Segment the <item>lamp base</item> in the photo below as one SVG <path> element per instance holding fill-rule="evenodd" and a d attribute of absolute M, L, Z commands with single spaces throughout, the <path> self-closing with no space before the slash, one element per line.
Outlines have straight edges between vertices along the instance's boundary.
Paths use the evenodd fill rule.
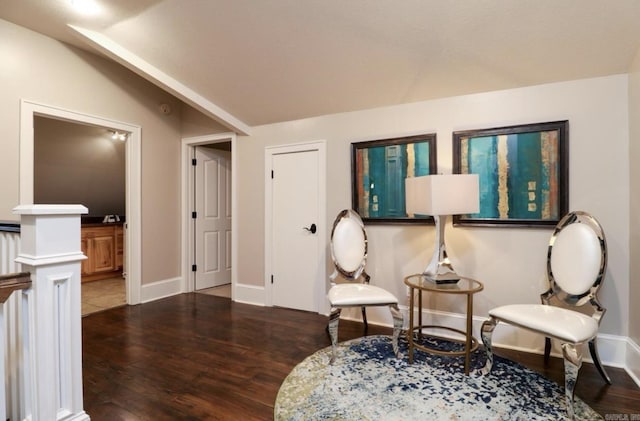
<path fill-rule="evenodd" d="M 460 280 L 460 276 L 454 273 L 435 275 L 427 273 L 423 273 L 423 276 L 428 280 L 436 284 L 455 284 Z"/>
<path fill-rule="evenodd" d="M 460 277 L 454 270 L 447 254 L 444 238 L 444 230 L 447 216 L 434 215 L 436 229 L 435 248 L 431 260 L 423 273 L 424 276 L 429 280 L 437 284 L 454 284 L 458 282 Z"/>

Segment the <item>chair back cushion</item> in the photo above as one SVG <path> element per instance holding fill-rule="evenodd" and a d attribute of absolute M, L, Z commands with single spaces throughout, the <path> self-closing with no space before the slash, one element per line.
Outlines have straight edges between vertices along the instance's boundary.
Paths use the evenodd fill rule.
<path fill-rule="evenodd" d="M 362 221 L 356 212 L 349 209 L 341 212 L 334 223 L 331 236 L 331 250 L 332 258 L 337 270 L 344 276 L 352 280 L 360 276 L 365 266 L 367 254 L 367 240 L 366 235 Z"/>
<path fill-rule="evenodd" d="M 573 301 L 594 292 L 600 286 L 606 265 L 606 244 L 601 227 L 594 218 L 583 212 L 572 212 L 560 221 L 551 239 L 548 251 L 548 275 L 553 287 L 561 289 L 569 296 L 573 296 Z"/>

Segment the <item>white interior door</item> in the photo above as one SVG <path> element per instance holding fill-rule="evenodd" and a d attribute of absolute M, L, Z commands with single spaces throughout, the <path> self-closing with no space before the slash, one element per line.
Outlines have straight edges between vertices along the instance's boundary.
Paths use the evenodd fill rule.
<path fill-rule="evenodd" d="M 231 190 L 231 152 L 201 146 L 197 146 L 195 150 L 196 165 L 195 170 L 195 200 L 196 204 L 195 233 L 195 255 L 196 259 L 195 282 L 195 289 L 197 290 L 231 283 L 231 202 L 230 198 Z"/>
<path fill-rule="evenodd" d="M 318 311 L 318 292 L 317 277 L 320 272 L 319 266 L 325 264 L 321 259 L 321 246 L 317 230 L 327 228 L 320 225 L 323 221 L 319 221 L 320 190 L 319 185 L 319 150 L 306 150 L 272 155 L 272 207 L 271 211 L 272 221 L 272 240 L 271 244 L 272 256 L 271 266 L 272 270 L 272 305 L 309 311 Z"/>

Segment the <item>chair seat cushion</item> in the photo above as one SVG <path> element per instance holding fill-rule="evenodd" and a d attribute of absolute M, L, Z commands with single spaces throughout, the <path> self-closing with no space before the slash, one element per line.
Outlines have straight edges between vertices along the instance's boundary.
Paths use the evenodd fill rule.
<path fill-rule="evenodd" d="M 327 295 L 329 301 L 332 306 L 341 306 L 376 305 L 397 304 L 398 300 L 394 295 L 382 288 L 368 284 L 354 283 L 349 284 L 338 284 L 331 287 Z"/>
<path fill-rule="evenodd" d="M 595 319 L 579 312 L 553 306 L 538 304 L 515 304 L 498 307 L 489 311 L 489 315 L 504 322 L 539 332 L 568 343 L 580 343 L 588 341 L 596 336 L 598 329 L 598 324 Z"/>

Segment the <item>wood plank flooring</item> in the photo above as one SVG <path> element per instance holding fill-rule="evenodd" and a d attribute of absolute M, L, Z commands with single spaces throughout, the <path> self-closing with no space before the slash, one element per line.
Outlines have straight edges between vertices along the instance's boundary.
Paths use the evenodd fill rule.
<path fill-rule="evenodd" d="M 330 344 L 325 329 L 327 318 L 317 314 L 285 309 L 253 306 L 233 302 L 226 298 L 193 293 L 180 295 L 142 305 L 113 308 L 82 318 L 83 333 L 84 408 L 93 421 L 109 420 L 269 420 L 273 418 L 273 406 L 280 384 L 293 367 L 313 352 Z M 601 414 L 640 414 L 640 390 L 623 369 L 606 367 L 614 383 L 610 387 L 604 384 L 592 364 L 584 363 L 575 393 Z M 497 349 L 498 354 L 515 360 L 561 383 L 563 374 L 562 361 L 554 358 L 546 368 L 542 362 L 542 356 Z M 362 324 L 354 322 L 340 321 L 340 341 L 362 336 Z M 391 334 L 388 328 L 370 326 L 369 334 Z"/>

